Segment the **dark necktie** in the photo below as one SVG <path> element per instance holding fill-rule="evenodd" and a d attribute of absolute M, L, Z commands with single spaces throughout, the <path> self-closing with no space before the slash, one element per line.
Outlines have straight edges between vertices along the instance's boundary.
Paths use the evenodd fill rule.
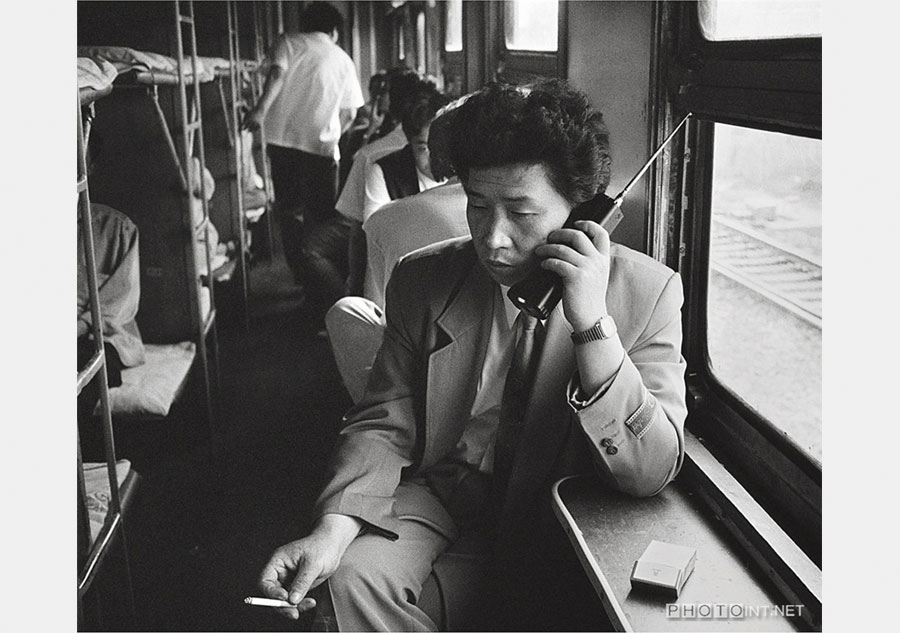
<path fill-rule="evenodd" d="M 520 329 L 519 336 L 507 376 L 502 397 L 495 445 L 494 468 L 495 490 L 501 496 L 505 493 L 514 457 L 524 423 L 524 414 L 536 367 L 543 335 L 543 326 L 538 319 L 523 312 L 519 312 L 516 322 Z"/>

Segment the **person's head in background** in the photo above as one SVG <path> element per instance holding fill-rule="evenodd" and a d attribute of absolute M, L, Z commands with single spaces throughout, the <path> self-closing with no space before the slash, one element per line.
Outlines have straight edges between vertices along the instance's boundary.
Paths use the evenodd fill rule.
<path fill-rule="evenodd" d="M 305 33 L 320 32 L 328 34 L 336 43 L 344 23 L 344 19 L 341 13 L 334 6 L 327 2 L 319 1 L 308 4 L 299 15 L 300 31 Z"/>
<path fill-rule="evenodd" d="M 382 70 L 371 76 L 368 87 L 369 95 L 369 100 L 374 110 L 373 114 L 382 115 L 387 112 L 388 94 L 388 77 L 386 71 Z"/>
<path fill-rule="evenodd" d="M 450 99 L 434 89 L 424 89 L 405 111 L 402 120 L 402 128 L 412 151 L 417 170 L 433 180 L 443 180 L 434 176 L 431 168 L 429 154 L 429 133 L 431 125 L 438 111 L 449 103 Z"/>
<path fill-rule="evenodd" d="M 409 68 L 396 68 L 388 71 L 388 98 L 387 107 L 389 113 L 396 123 L 400 123 L 407 108 L 420 97 L 423 91 L 436 90 L 434 83 L 423 79 L 419 74 Z"/>
<path fill-rule="evenodd" d="M 607 189 L 610 177 L 609 135 L 601 113 L 591 107 L 586 96 L 558 79 L 521 87 L 491 83 L 472 95 L 456 109 L 449 135 L 449 159 L 467 194 L 467 220 L 479 258 L 497 283 L 510 286 L 524 277 L 539 264 L 533 249 L 546 242 L 551 232 L 561 227 L 573 208 Z"/>

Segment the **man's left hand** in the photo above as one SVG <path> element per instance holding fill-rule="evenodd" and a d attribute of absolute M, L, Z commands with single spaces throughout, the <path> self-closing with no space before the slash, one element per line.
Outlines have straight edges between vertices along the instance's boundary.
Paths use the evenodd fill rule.
<path fill-rule="evenodd" d="M 577 221 L 574 228 L 553 230 L 549 235 L 547 243 L 536 248 L 535 254 L 542 258 L 541 267 L 558 274 L 563 280 L 564 288 L 562 301 L 566 317 L 576 332 L 585 330 L 593 326 L 599 318 L 607 314 L 606 297 L 610 271 L 610 241 L 608 232 L 594 221 Z"/>

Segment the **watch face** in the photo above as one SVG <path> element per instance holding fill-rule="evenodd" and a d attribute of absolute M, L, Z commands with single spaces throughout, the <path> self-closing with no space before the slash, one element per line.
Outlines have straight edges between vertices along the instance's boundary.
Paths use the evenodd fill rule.
<path fill-rule="evenodd" d="M 602 337 L 604 339 L 608 338 L 614 335 L 617 331 L 615 323 L 611 316 L 608 315 L 601 318 L 597 323 L 599 329 Z"/>
<path fill-rule="evenodd" d="M 572 334 L 572 340 L 578 345 L 586 343 L 591 341 L 604 340 L 609 338 L 617 333 L 617 328 L 615 323 L 610 315 L 606 315 L 599 320 L 590 328 L 582 332 Z"/>

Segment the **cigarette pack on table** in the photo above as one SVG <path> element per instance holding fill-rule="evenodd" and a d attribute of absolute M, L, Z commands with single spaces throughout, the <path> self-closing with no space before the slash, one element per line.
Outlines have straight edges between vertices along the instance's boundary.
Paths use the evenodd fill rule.
<path fill-rule="evenodd" d="M 672 594 L 677 597 L 694 568 L 696 557 L 696 549 L 653 540 L 635 563 L 631 575 L 631 584 L 633 588 L 648 588 Z"/>

